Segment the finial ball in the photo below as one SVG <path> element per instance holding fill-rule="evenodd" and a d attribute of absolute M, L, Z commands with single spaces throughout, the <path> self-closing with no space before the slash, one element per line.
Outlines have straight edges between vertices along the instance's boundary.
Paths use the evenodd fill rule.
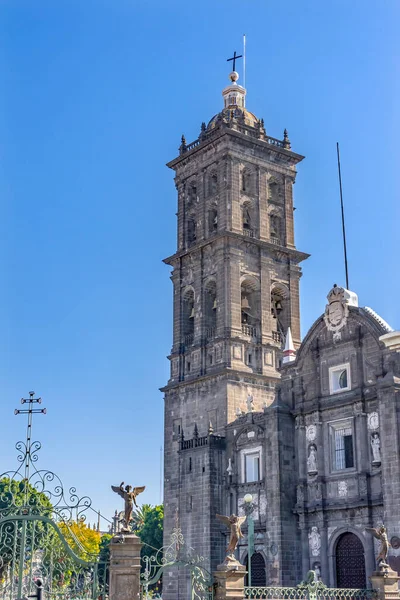
<path fill-rule="evenodd" d="M 229 76 L 229 77 L 232 82 L 235 82 L 239 79 L 239 75 L 236 71 L 232 71 Z"/>

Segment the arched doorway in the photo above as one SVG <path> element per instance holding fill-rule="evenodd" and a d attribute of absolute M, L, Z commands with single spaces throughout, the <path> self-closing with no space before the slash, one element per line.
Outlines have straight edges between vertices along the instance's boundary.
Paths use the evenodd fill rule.
<path fill-rule="evenodd" d="M 251 587 L 266 587 L 266 577 L 265 562 L 261 553 L 255 552 L 251 558 Z M 248 579 L 248 575 L 246 575 L 245 584 L 247 587 L 249 584 Z M 248 573 L 248 556 L 246 562 L 246 569 Z"/>
<path fill-rule="evenodd" d="M 362 543 L 356 535 L 347 531 L 339 537 L 336 546 L 336 571 L 337 587 L 342 588 L 364 588 L 366 584 L 366 576 L 364 550 Z"/>

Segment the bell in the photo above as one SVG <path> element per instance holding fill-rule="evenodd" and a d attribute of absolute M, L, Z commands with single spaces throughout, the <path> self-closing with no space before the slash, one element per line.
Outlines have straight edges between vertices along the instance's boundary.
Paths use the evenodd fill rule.
<path fill-rule="evenodd" d="M 250 306 L 248 302 L 247 296 L 243 296 L 242 298 L 241 305 L 242 310 L 250 310 Z"/>
<path fill-rule="evenodd" d="M 194 308 L 193 306 L 189 317 L 191 319 L 193 319 L 195 316 Z"/>
<path fill-rule="evenodd" d="M 281 312 L 282 310 L 282 305 L 280 301 L 278 300 L 276 303 L 275 307 L 277 312 Z"/>
<path fill-rule="evenodd" d="M 216 310 L 217 308 L 217 303 L 216 299 L 214 299 L 213 308 L 213 310 Z"/>

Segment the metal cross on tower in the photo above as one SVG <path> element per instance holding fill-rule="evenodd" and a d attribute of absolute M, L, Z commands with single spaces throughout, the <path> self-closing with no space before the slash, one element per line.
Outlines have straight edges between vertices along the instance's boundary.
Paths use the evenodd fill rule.
<path fill-rule="evenodd" d="M 25 479 L 29 481 L 29 469 L 31 458 L 31 442 L 32 420 L 32 414 L 39 413 L 46 414 L 46 408 L 33 408 L 34 404 L 41 404 L 41 398 L 34 399 L 35 392 L 31 391 L 29 394 L 29 399 L 21 398 L 21 404 L 28 404 L 30 408 L 24 409 L 15 409 L 15 415 L 22 414 L 27 414 L 28 416 L 27 432 L 26 437 L 26 445 L 25 468 Z"/>
<path fill-rule="evenodd" d="M 234 51 L 234 54 L 232 58 L 227 59 L 227 62 L 232 61 L 233 61 L 233 71 L 237 70 L 235 68 L 235 66 L 236 60 L 243 57 L 242 55 L 236 55 L 236 51 Z"/>

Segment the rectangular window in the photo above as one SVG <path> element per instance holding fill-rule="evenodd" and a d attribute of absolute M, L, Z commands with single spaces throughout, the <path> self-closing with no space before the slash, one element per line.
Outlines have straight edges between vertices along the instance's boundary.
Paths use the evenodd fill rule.
<path fill-rule="evenodd" d="M 247 454 L 245 456 L 245 481 L 248 482 L 260 481 L 260 455 L 257 451 L 257 453 Z"/>
<path fill-rule="evenodd" d="M 334 434 L 334 466 L 335 470 L 341 470 L 354 467 L 353 444 L 352 427 L 346 427 L 341 429 L 335 429 Z"/>

